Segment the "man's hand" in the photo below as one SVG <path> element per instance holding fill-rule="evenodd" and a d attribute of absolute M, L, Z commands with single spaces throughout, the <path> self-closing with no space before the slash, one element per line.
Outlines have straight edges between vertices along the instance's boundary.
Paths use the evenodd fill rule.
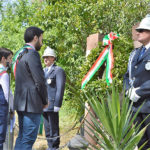
<path fill-rule="evenodd" d="M 129 89 L 126 93 L 127 94 L 129 99 L 134 102 L 137 102 L 140 98 L 140 96 L 136 94 L 136 90 L 140 89 L 138 88 L 140 87 L 136 88 L 133 87 Z"/>
<path fill-rule="evenodd" d="M 47 105 L 43 105 L 43 109 L 46 109 L 48 107 L 48 103 Z"/>
<path fill-rule="evenodd" d="M 60 108 L 61 107 L 58 107 L 54 106 L 54 112 L 59 112 Z"/>
<path fill-rule="evenodd" d="M 14 112 L 10 112 L 10 119 L 13 119 L 14 115 Z"/>
<path fill-rule="evenodd" d="M 48 104 L 43 106 L 43 109 L 49 108 L 47 107 L 51 104 L 50 103 L 48 100 Z"/>

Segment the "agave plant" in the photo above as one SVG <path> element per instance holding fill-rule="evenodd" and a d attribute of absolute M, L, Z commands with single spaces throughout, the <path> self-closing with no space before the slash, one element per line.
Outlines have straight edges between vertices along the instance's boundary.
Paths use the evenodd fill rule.
<path fill-rule="evenodd" d="M 95 114 L 94 116 L 89 110 L 90 116 L 91 114 L 92 123 L 90 123 L 87 119 L 86 121 L 88 125 L 87 127 L 91 131 L 87 133 L 90 137 L 95 139 L 97 143 L 97 145 L 91 145 L 91 147 L 93 147 L 88 149 L 93 149 L 116 150 L 134 150 L 144 133 L 146 129 L 146 127 L 145 127 L 141 130 L 139 130 L 139 126 L 136 126 L 133 122 L 135 119 L 139 111 L 133 116 L 133 113 L 131 108 L 132 104 L 129 103 L 129 99 L 123 94 L 122 98 L 120 98 L 119 93 L 115 88 L 112 88 L 112 93 L 110 96 L 108 93 L 108 96 L 106 100 L 102 99 L 102 98 L 101 94 L 95 95 L 94 92 L 92 93 L 85 94 L 86 98 L 89 103 Z M 94 138 L 93 136 L 94 133 Z M 143 147 L 139 148 L 140 149 Z"/>

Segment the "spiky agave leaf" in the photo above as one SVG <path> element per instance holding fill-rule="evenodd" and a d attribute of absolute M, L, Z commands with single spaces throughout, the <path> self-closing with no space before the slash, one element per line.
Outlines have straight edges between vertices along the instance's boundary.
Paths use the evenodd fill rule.
<path fill-rule="evenodd" d="M 102 98 L 101 94 L 95 95 L 94 92 L 89 93 L 87 94 L 86 92 L 85 96 L 87 100 L 92 108 L 96 116 L 96 117 L 90 112 L 92 120 L 93 125 L 87 121 L 89 126 L 88 127 L 90 131 L 88 134 L 93 133 L 97 140 L 99 140 L 98 145 L 102 147 L 103 149 L 108 150 L 125 150 L 130 149 L 130 150 L 134 149 L 136 145 L 137 145 L 144 133 L 146 129 L 146 127 L 139 131 L 139 126 L 133 125 L 133 123 L 140 109 L 140 107 L 137 113 L 133 116 L 131 107 L 132 109 L 132 104 L 133 103 L 129 104 L 129 100 L 123 93 L 122 103 L 120 102 L 121 100 L 118 92 L 113 86 L 111 95 L 108 94 L 108 96 L 106 100 L 102 99 Z M 96 148 L 95 144 L 93 147 Z M 92 139 L 92 134 L 91 137 Z"/>

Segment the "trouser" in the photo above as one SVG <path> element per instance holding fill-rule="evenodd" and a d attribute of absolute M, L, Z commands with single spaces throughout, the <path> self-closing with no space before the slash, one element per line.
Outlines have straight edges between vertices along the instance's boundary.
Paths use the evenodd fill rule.
<path fill-rule="evenodd" d="M 20 112 L 16 112 L 18 113 L 19 129 L 19 133 L 18 136 L 16 140 L 15 146 L 15 150 L 32 150 L 32 147 L 37 137 L 38 131 L 38 130 L 40 123 L 41 114 L 37 113 Z"/>
<path fill-rule="evenodd" d="M 61 138 L 53 138 L 58 136 L 59 136 L 59 113 L 57 112 L 45 112 L 43 113 L 44 121 L 44 125 L 46 138 L 52 138 L 54 139 L 47 139 L 49 149 L 47 150 L 56 150 L 58 147 L 59 149 L 60 139 Z"/>
<path fill-rule="evenodd" d="M 3 144 L 5 141 L 7 126 L 7 122 L 8 116 L 7 118 L 8 114 L 8 103 L 6 102 L 7 103 L 2 103 L 4 104 L 0 103 L 0 150 L 3 150 Z"/>
<path fill-rule="evenodd" d="M 144 150 L 148 150 L 146 149 L 150 148 L 150 125 L 149 125 L 146 130 L 143 136 L 138 144 L 138 147 L 142 146 L 146 141 L 147 141 L 146 145 L 141 149 Z M 136 118 L 134 122 L 136 124 L 137 122 L 137 126 L 150 114 L 144 113 L 139 113 Z M 141 124 L 140 129 L 140 130 L 150 123 L 150 116 Z"/>

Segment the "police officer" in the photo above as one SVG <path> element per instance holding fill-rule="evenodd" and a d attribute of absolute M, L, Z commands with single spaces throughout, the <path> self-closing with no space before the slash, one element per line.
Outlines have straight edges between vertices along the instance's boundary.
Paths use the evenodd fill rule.
<path fill-rule="evenodd" d="M 129 58 L 128 69 L 124 77 L 124 84 L 126 88 L 126 93 L 127 93 L 130 100 L 133 101 L 133 112 L 137 112 L 137 111 L 142 104 L 144 104 L 143 105 L 135 121 L 139 125 L 150 113 L 150 15 L 147 15 L 141 22 L 138 28 L 136 28 L 138 41 L 143 44 L 141 47 L 136 49 L 132 51 Z M 150 148 L 150 126 L 148 126 L 146 131 L 139 143 L 138 146 L 139 147 L 145 143 L 147 141 L 146 145 L 142 148 L 142 150 L 146 150 L 146 149 Z M 150 117 L 148 117 L 141 126 L 141 129 L 150 123 Z"/>
<path fill-rule="evenodd" d="M 53 138 L 47 140 L 48 144 L 48 150 L 55 150 L 58 148 L 59 148 L 60 141 L 59 134 L 59 111 L 62 104 L 64 94 L 66 77 L 65 74 L 64 70 L 60 67 L 59 67 L 54 63 L 56 59 L 56 55 L 54 51 L 54 50 L 49 47 L 47 47 L 44 52 L 43 56 L 44 62 L 46 66 L 44 69 L 45 76 L 46 80 L 48 97 L 49 105 L 49 107 L 45 109 L 44 110 L 44 115 L 43 113 L 44 119 L 45 134 L 47 138 Z M 55 138 L 56 137 L 58 138 Z"/>

